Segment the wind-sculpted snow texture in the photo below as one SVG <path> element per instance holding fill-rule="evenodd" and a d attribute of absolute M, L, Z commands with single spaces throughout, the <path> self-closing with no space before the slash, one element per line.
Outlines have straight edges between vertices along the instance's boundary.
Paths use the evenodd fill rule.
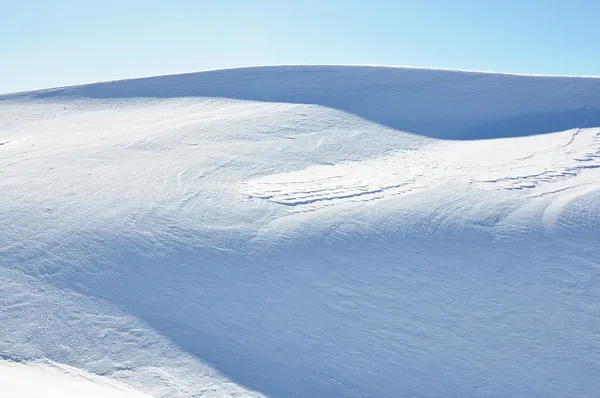
<path fill-rule="evenodd" d="M 0 352 L 3 358 L 24 363 L 44 358 L 118 380 L 156 397 L 299 397 L 596 396 L 600 383 L 600 79 L 506 75 L 402 68 L 297 66 L 237 69 L 95 84 L 0 97 Z"/>

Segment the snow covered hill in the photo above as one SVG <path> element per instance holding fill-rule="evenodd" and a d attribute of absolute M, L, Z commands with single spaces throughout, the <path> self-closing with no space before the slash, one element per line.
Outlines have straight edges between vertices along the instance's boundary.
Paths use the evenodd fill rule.
<path fill-rule="evenodd" d="M 0 353 L 24 365 L 43 358 L 121 381 L 155 397 L 203 397 L 594 396 L 600 388 L 600 87 L 597 78 L 525 76 L 387 67 L 298 66 L 235 69 L 103 83 L 0 96 Z"/>

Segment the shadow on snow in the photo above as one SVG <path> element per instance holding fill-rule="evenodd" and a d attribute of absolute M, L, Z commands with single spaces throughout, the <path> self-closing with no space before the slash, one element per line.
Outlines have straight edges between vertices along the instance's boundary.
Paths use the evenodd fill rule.
<path fill-rule="evenodd" d="M 99 83 L 4 96 L 4 100 L 26 96 L 37 98 L 80 98 L 99 99 L 203 97 L 299 104 L 312 104 L 336 109 L 397 130 L 434 138 L 467 140 L 512 137 L 549 133 L 575 128 L 600 126 L 600 78 L 526 76 L 424 69 L 354 66 L 279 66 L 230 69 Z"/>

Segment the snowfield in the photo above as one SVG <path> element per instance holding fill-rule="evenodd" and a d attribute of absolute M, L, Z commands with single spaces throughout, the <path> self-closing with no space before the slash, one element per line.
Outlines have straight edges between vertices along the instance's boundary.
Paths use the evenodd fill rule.
<path fill-rule="evenodd" d="M 21 380 L 47 379 L 56 396 L 67 396 L 58 368 L 114 390 L 160 397 L 419 397 L 596 396 L 600 386 L 600 78 L 526 76 L 390 67 L 284 66 L 224 70 L 111 82 L 0 96 L 0 357 L 14 362 L 0 362 L 0 393 Z"/>

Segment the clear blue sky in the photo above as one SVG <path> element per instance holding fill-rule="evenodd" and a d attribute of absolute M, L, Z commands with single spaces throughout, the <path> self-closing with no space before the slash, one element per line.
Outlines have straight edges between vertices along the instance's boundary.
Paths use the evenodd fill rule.
<path fill-rule="evenodd" d="M 279 64 L 378 64 L 419 66 L 541 74 L 600 75 L 600 0 L 220 0 L 0 0 L 0 93 L 123 78 L 250 65 Z"/>

